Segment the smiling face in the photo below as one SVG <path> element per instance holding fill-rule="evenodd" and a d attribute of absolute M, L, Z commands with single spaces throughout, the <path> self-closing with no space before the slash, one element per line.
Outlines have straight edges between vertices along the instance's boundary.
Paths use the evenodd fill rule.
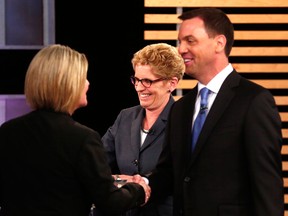
<path fill-rule="evenodd" d="M 218 37 L 213 37 L 209 38 L 208 33 L 206 32 L 203 20 L 197 17 L 190 19 L 184 20 L 181 24 L 178 35 L 179 46 L 178 47 L 178 51 L 182 56 L 185 62 L 185 73 L 199 80 L 205 74 L 209 72 L 214 70 L 213 68 L 215 64 L 217 58 L 218 48 L 217 46 L 218 42 Z"/>
<path fill-rule="evenodd" d="M 158 81 L 151 84 L 152 85 L 148 88 L 144 87 L 141 82 L 137 82 L 135 86 L 135 89 L 137 92 L 140 104 L 142 107 L 149 110 L 162 109 L 164 108 L 170 96 L 170 84 L 171 84 L 169 80 L 161 80 L 163 81 Z M 143 65 L 137 64 L 135 67 L 135 72 L 134 76 L 140 80 L 144 79 L 148 79 L 152 81 L 160 78 L 162 77 L 157 77 L 153 74 L 151 66 L 147 65 Z"/>

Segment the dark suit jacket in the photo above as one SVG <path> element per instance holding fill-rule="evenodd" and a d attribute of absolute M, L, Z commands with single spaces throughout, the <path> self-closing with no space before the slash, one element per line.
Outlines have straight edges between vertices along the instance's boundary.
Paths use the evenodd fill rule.
<path fill-rule="evenodd" d="M 145 195 L 143 188 L 139 185 L 134 183 L 128 184 L 119 189 L 114 185 L 107 159 L 100 137 L 98 133 L 76 122 L 68 115 L 45 110 L 34 111 L 26 115 L 2 124 L 0 128 L 0 199 L 1 212 L 0 215 L 11 216 L 27 215 L 32 216 L 69 216 L 88 216 L 90 209 L 92 203 L 109 215 L 113 213 L 118 213 L 137 206 L 144 202 Z"/>
<path fill-rule="evenodd" d="M 108 156 L 110 165 L 114 174 L 126 174 L 131 175 L 136 174 L 145 175 L 153 170 L 156 165 L 163 147 L 164 137 L 164 133 L 167 122 L 168 115 L 171 107 L 174 102 L 172 95 L 169 101 L 164 110 L 163 110 L 154 124 L 141 147 L 140 132 L 144 116 L 145 116 L 145 109 L 139 105 L 122 110 L 117 117 L 114 123 L 107 131 L 102 138 L 102 140 Z M 151 203 L 141 208 L 142 213 L 145 212 L 145 215 L 154 215 L 156 211 L 160 215 L 168 215 L 172 213 L 172 197 L 170 196 L 164 200 L 159 198 L 157 202 Z"/>
<path fill-rule="evenodd" d="M 158 194 L 170 189 L 174 189 L 175 215 L 212 216 L 284 216 L 284 197 L 282 173 L 281 152 L 282 139 L 281 128 L 281 120 L 274 99 L 270 92 L 262 87 L 243 78 L 234 70 L 225 80 L 208 114 L 197 143 L 194 152 L 190 154 L 192 120 L 197 92 L 197 87 L 175 103 L 171 109 L 166 132 L 167 136 L 165 146 L 155 173 L 151 175 L 149 179 L 152 190 L 152 200 Z"/>

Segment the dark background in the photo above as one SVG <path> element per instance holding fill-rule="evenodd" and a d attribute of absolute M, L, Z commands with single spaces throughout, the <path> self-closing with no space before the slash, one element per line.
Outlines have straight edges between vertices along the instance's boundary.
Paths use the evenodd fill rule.
<path fill-rule="evenodd" d="M 121 109 L 138 104 L 138 99 L 133 86 L 130 82 L 129 78 L 133 73 L 131 61 L 134 52 L 140 49 L 144 46 L 143 28 L 144 18 L 144 0 L 126 0 L 124 1 L 103 1 L 97 7 L 97 2 L 91 1 L 55 1 L 55 39 L 56 43 L 63 44 L 86 54 L 89 62 L 88 79 L 90 83 L 90 87 L 88 93 L 88 106 L 80 109 L 75 112 L 73 116 L 74 119 L 96 130 L 102 135 L 113 122 Z M 30 62 L 38 50 L 0 50 L 0 70 L 1 74 L 0 83 L 0 94 L 23 94 L 25 73 Z"/>

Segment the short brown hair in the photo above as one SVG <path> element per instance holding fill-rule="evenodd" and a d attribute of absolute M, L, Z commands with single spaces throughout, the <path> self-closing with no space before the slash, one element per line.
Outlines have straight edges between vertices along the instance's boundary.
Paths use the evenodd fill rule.
<path fill-rule="evenodd" d="M 171 45 L 164 43 L 158 43 L 152 44 L 146 46 L 134 54 L 132 60 L 133 70 L 137 64 L 144 65 L 150 65 L 153 70 L 152 72 L 159 77 L 164 78 L 170 79 L 174 77 L 178 77 L 178 80 L 182 79 L 184 74 L 185 68 L 184 61 L 182 57 L 178 52 L 177 48 Z"/>

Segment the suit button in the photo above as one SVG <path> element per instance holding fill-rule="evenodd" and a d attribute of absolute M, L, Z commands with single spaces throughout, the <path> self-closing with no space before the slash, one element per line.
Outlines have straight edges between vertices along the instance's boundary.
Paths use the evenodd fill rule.
<path fill-rule="evenodd" d="M 184 179 L 184 182 L 189 182 L 190 181 L 190 177 L 186 176 Z"/>
<path fill-rule="evenodd" d="M 131 162 L 136 166 L 140 165 L 139 164 L 138 160 L 136 159 Z"/>

